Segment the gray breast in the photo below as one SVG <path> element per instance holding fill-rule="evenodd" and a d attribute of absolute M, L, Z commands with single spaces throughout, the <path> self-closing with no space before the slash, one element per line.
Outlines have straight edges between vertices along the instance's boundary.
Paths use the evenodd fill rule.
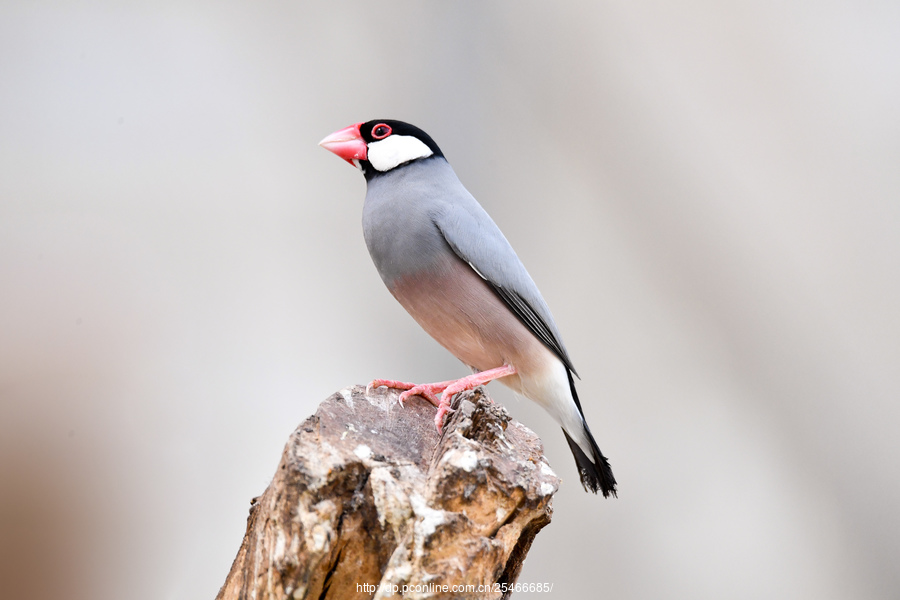
<path fill-rule="evenodd" d="M 369 181 L 363 212 L 363 231 L 369 252 L 382 278 L 389 287 L 398 278 L 438 268 L 453 253 L 435 224 L 434 215 L 454 194 L 465 191 L 449 165 L 441 156 L 406 165 Z"/>

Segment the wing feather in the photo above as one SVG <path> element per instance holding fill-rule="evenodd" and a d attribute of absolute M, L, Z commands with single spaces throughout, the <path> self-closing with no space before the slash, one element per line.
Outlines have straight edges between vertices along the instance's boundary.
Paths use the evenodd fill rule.
<path fill-rule="evenodd" d="M 433 215 L 434 223 L 452 250 L 492 287 L 496 293 L 525 326 L 557 356 L 571 372 L 577 374 L 565 348 L 551 314 L 537 287 L 505 237 L 483 208 L 466 192 L 464 196 L 444 205 Z"/>

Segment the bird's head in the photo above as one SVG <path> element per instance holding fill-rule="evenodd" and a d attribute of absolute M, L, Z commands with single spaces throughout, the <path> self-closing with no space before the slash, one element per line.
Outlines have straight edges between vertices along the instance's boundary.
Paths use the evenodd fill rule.
<path fill-rule="evenodd" d="M 386 119 L 378 119 L 362 123 L 358 123 L 332 133 L 318 144 L 360 169 L 368 178 L 375 175 L 385 173 L 410 162 L 431 157 L 443 156 L 441 150 L 429 135 L 417 127 L 401 121 Z"/>

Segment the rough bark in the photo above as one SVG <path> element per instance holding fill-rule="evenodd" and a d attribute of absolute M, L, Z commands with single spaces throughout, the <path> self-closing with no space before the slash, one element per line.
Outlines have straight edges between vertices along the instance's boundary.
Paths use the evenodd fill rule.
<path fill-rule="evenodd" d="M 332 395 L 293 433 L 287 443 L 276 474 L 264 494 L 252 501 L 246 534 L 218 599 L 347 598 L 499 598 L 508 596 L 498 584 L 514 583 L 536 533 L 551 520 L 551 497 L 560 483 L 545 460 L 539 438 L 478 389 L 459 395 L 441 436 L 433 426 L 434 407 L 417 396 L 399 407 L 396 391 L 381 389 L 369 394 L 359 385 Z M 460 591 L 459 584 L 473 587 Z"/>

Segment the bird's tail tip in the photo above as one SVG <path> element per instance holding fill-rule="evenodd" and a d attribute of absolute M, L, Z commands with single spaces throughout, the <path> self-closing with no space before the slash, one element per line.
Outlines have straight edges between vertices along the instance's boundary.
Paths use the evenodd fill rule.
<path fill-rule="evenodd" d="M 593 456 L 589 457 L 564 429 L 563 431 L 577 464 L 581 482 L 586 491 L 595 493 L 600 492 L 604 498 L 617 497 L 617 483 L 610 466 L 608 459 L 602 454 L 589 430 L 585 427 L 585 432 L 591 446 Z"/>

